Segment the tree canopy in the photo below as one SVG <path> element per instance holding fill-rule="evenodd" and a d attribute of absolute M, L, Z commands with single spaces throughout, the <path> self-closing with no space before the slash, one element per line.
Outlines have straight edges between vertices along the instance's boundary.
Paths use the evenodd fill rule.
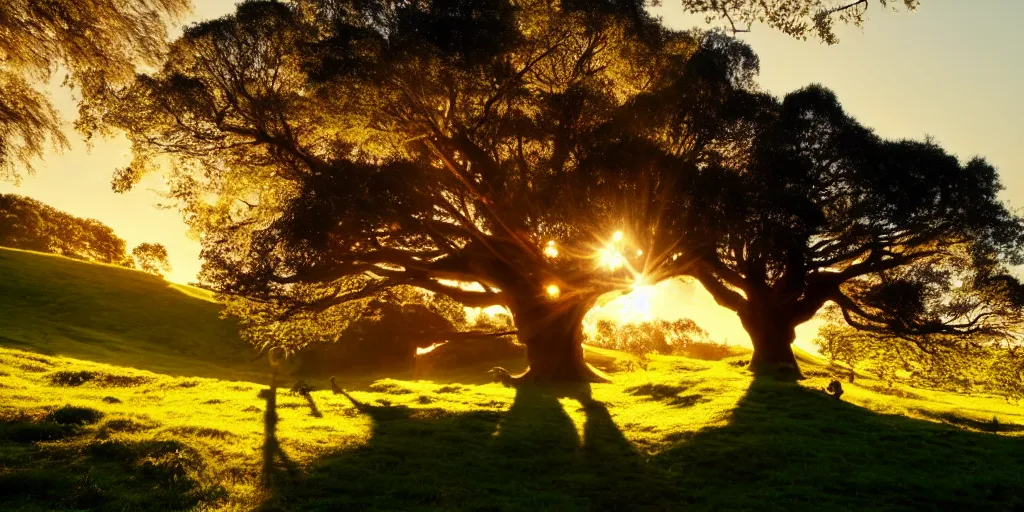
<path fill-rule="evenodd" d="M 754 361 L 795 364 L 789 344 L 794 340 L 794 326 L 811 319 L 827 301 L 838 305 L 846 322 L 859 329 L 910 337 L 966 334 L 1007 335 L 1019 325 L 1022 287 L 1005 266 L 1024 261 L 1024 221 L 997 198 L 1001 187 L 996 169 L 978 157 L 962 163 L 932 141 L 884 140 L 857 122 L 843 110 L 834 94 L 818 85 L 789 94 L 781 101 L 761 95 L 739 122 L 749 127 L 749 144 L 732 159 L 720 159 L 694 174 L 674 195 L 678 212 L 674 224 L 661 226 L 662 247 L 680 247 L 665 271 L 689 275 L 699 280 L 719 304 L 736 311 L 754 343 Z"/>
<path fill-rule="evenodd" d="M 821 353 L 833 363 L 845 363 L 850 368 L 841 370 L 853 381 L 857 369 L 868 369 L 891 384 L 898 381 L 906 382 L 918 387 L 935 388 L 964 393 L 979 392 L 999 394 L 1009 399 L 1020 399 L 1024 394 L 1024 366 L 1019 339 L 992 336 L 981 334 L 956 336 L 945 334 L 931 335 L 926 338 L 901 336 L 891 333 L 859 330 L 845 323 L 836 308 L 832 307 L 824 316 L 829 321 L 819 329 L 815 342 Z"/>
<path fill-rule="evenodd" d="M 834 30 L 836 24 L 851 24 L 859 27 L 863 25 L 869 6 L 873 3 L 869 0 L 786 0 L 765 2 L 760 0 L 661 0 L 657 3 L 666 2 L 670 4 L 680 2 L 685 11 L 706 16 L 708 23 L 716 20 L 724 22 L 727 29 L 734 33 L 750 31 L 754 24 L 763 24 L 791 36 L 801 39 L 813 36 L 830 45 L 839 42 Z M 902 6 L 909 11 L 919 7 L 920 0 L 877 0 L 876 4 L 882 8 Z"/>
<path fill-rule="evenodd" d="M 692 163 L 719 135 L 701 125 L 733 91 L 749 85 L 758 63 L 748 48 L 722 35 L 669 32 L 648 16 L 641 2 L 599 3 L 528 1 L 308 2 L 245 2 L 234 15 L 195 25 L 174 46 L 162 71 L 141 77 L 111 104 L 105 120 L 128 131 L 137 159 L 115 176 L 115 188 L 126 189 L 168 153 L 175 158 L 175 193 L 193 226 L 204 234 L 204 278 L 225 292 L 319 311 L 405 284 L 440 293 L 469 306 L 507 305 L 513 313 L 520 338 L 529 348 L 531 367 L 540 378 L 577 378 L 588 375 L 580 346 L 582 317 L 601 293 L 633 286 L 638 278 L 621 265 L 603 269 L 599 250 L 628 215 L 649 216 L 658 210 L 628 212 L 622 202 L 652 197 L 662 185 L 662 167 L 619 165 L 659 147 L 665 162 Z M 662 130 L 649 130 L 647 116 L 661 109 L 663 100 L 672 100 L 672 116 L 660 119 Z M 577 192 L 582 182 L 598 175 L 608 177 L 583 198 Z"/>
<path fill-rule="evenodd" d="M 189 0 L 93 0 L 82 2 L 63 0 L 8 0 L 0 3 L 0 99 L 0 179 L 17 181 L 22 169 L 31 169 L 31 160 L 45 152 L 48 140 L 59 146 L 66 144 L 59 116 L 40 89 L 59 68 L 66 72 L 65 83 L 76 88 L 84 109 L 80 122 L 91 126 L 95 120 L 86 112 L 88 102 L 101 99 L 109 86 L 125 83 L 134 76 L 136 63 L 158 65 L 164 46 L 167 22 L 181 17 L 190 5 Z"/>
<path fill-rule="evenodd" d="M 114 189 L 124 190 L 169 160 L 175 196 L 192 227 L 203 235 L 204 280 L 223 292 L 273 306 L 282 317 L 324 313 L 410 285 L 471 306 L 508 306 L 532 367 L 523 379 L 596 379 L 582 359 L 582 317 L 602 294 L 680 274 L 697 278 L 721 304 L 738 312 L 755 345 L 754 362 L 792 363 L 793 329 L 829 301 L 838 302 L 852 326 L 909 336 L 1004 331 L 1015 319 L 1020 287 L 1002 265 L 1022 261 L 1022 224 L 996 197 L 1000 187 L 996 171 L 979 158 L 963 163 L 931 142 L 885 141 L 847 115 L 831 92 L 815 85 L 778 99 L 756 91 L 757 57 L 748 47 L 721 33 L 671 32 L 647 14 L 642 1 L 588 2 L 432 0 L 416 2 L 298 0 L 244 2 L 235 14 L 195 25 L 173 44 L 164 68 L 139 78 L 103 105 L 103 121 L 128 131 L 136 159 L 115 175 Z"/>
<path fill-rule="evenodd" d="M 0 246 L 57 254 L 77 259 L 122 265 L 128 262 L 125 241 L 116 235 L 110 227 L 96 220 L 79 218 L 28 197 L 11 194 L 0 194 Z"/>
<path fill-rule="evenodd" d="M 169 257 L 166 247 L 158 243 L 142 243 L 132 249 L 131 254 L 136 268 L 145 272 L 160 276 L 165 272 L 169 272 L 171 268 Z"/>

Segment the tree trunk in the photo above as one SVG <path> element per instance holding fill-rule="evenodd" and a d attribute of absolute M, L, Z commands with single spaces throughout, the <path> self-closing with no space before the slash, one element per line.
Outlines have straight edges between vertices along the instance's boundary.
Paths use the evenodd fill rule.
<path fill-rule="evenodd" d="M 792 349 L 792 344 L 795 339 L 795 323 L 786 312 L 769 304 L 761 304 L 751 301 L 749 309 L 740 314 L 740 319 L 752 342 L 753 350 L 750 367 L 754 372 L 766 371 L 790 370 L 799 376 L 799 368 Z"/>
<path fill-rule="evenodd" d="M 607 380 L 585 362 L 582 345 L 583 337 L 581 321 L 594 302 L 589 300 L 531 298 L 529 302 L 512 308 L 513 319 L 518 331 L 519 342 L 526 346 L 529 368 L 522 375 L 510 376 L 512 385 L 525 382 L 607 382 Z"/>

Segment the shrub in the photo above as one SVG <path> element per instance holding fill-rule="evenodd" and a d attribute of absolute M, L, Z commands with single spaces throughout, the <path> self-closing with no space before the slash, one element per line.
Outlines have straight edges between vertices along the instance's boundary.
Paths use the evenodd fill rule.
<path fill-rule="evenodd" d="M 102 418 L 103 413 L 95 409 L 66 405 L 51 412 L 47 417 L 48 420 L 61 425 L 71 425 L 78 426 L 95 423 Z"/>

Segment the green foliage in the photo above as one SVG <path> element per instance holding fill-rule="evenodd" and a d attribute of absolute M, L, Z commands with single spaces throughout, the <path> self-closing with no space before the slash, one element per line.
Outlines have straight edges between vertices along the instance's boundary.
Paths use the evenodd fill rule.
<path fill-rule="evenodd" d="M 871 0 L 788 0 L 784 2 L 768 2 L 752 0 L 734 0 L 719 2 L 709 2 L 702 0 L 681 0 L 683 9 L 688 12 L 705 15 L 708 21 L 719 20 L 725 24 L 725 28 L 735 33 L 750 31 L 755 24 L 762 24 L 802 40 L 812 35 L 829 45 L 839 42 L 834 30 L 836 24 L 849 24 L 859 27 L 863 25 Z M 919 6 L 921 0 L 876 0 L 882 8 L 901 5 L 911 12 Z M 659 4 L 663 1 L 678 5 L 680 0 L 657 0 Z"/>
<path fill-rule="evenodd" d="M 121 265 L 127 261 L 125 241 L 114 234 L 112 229 L 96 220 L 79 218 L 30 198 L 11 194 L 0 194 L 0 246 L 42 252 L 48 252 L 78 259 Z"/>
<path fill-rule="evenodd" d="M 165 272 L 171 272 L 171 267 L 167 250 L 162 244 L 156 243 L 142 243 L 132 249 L 131 254 L 136 268 L 143 271 L 160 276 Z"/>
<path fill-rule="evenodd" d="M 260 301 L 229 295 L 219 296 L 227 305 L 225 314 L 237 318 L 242 328 L 241 336 L 262 351 L 279 346 L 290 352 L 297 352 L 309 345 L 339 344 L 344 349 L 379 349 L 387 352 L 387 346 L 401 345 L 405 347 L 428 346 L 433 342 L 443 340 L 439 335 L 455 332 L 466 327 L 465 307 L 445 296 L 427 293 L 412 287 L 396 287 L 383 290 L 376 295 L 339 304 L 328 304 L 313 311 L 294 307 L 290 301 Z M 335 290 L 313 285 L 298 285 L 290 293 L 306 303 L 313 303 L 331 297 Z M 361 286 L 364 281 L 351 279 L 353 288 Z"/>
<path fill-rule="evenodd" d="M 1024 381 L 1019 353 L 1012 341 L 1008 349 L 1000 340 L 983 337 L 932 336 L 928 341 L 910 337 L 900 337 L 862 331 L 834 321 L 821 326 L 815 342 L 821 353 L 834 362 L 841 362 L 849 366 L 851 376 L 857 367 L 863 367 L 890 383 L 900 381 L 915 385 L 964 393 L 992 393 L 1002 395 L 1008 399 L 1019 400 Z"/>
<path fill-rule="evenodd" d="M 87 131 L 96 129 L 96 119 L 88 113 L 90 102 L 103 97 L 110 86 L 120 84 L 133 77 L 136 63 L 155 64 L 162 54 L 168 22 L 180 18 L 189 8 L 188 0 L 140 0 L 129 2 L 118 0 L 97 0 L 86 2 L 70 2 L 62 0 L 13 0 L 0 3 L 0 16 L 4 29 L 0 36 L 0 97 L 5 105 L 0 120 L 0 180 L 18 181 L 21 170 L 30 169 L 33 159 L 43 154 L 48 139 L 56 146 L 66 145 L 59 116 L 41 91 L 57 68 L 66 73 L 65 83 L 76 88 L 81 104 L 80 127 Z"/>
<path fill-rule="evenodd" d="M 204 281 L 224 292 L 318 313 L 343 302 L 360 301 L 393 287 L 414 286 L 440 293 L 468 306 L 506 305 L 514 315 L 541 318 L 548 285 L 559 286 L 559 309 L 580 308 L 608 290 L 628 289 L 635 281 L 625 268 L 612 273 L 595 265 L 594 242 L 621 227 L 659 191 L 657 173 L 701 160 L 707 144 L 685 144 L 689 137 L 711 142 L 719 134 L 699 121 L 718 116 L 717 108 L 739 89 L 751 87 L 758 60 L 748 48 L 719 34 L 681 33 L 666 29 L 646 13 L 642 2 L 448 1 L 417 2 L 296 0 L 242 3 L 234 14 L 195 25 L 175 44 L 163 68 L 143 77 L 111 99 L 104 120 L 127 131 L 137 160 L 115 176 L 115 189 L 126 189 L 171 156 L 174 194 L 186 218 L 203 237 Z M 579 180 L 600 177 L 607 188 L 582 195 Z M 559 256 L 545 256 L 544 243 L 556 239 Z M 672 115 L 652 117 L 673 97 Z M 613 194 L 626 190 L 630 202 Z"/>
<path fill-rule="evenodd" d="M 646 322 L 620 323 L 601 319 L 596 325 L 594 333 L 588 333 L 585 341 L 589 344 L 628 353 L 642 358 L 652 353 L 681 355 L 696 359 L 719 360 L 734 354 L 734 350 L 724 344 L 709 340 L 707 332 L 690 319 L 681 319 L 673 321 L 659 320 Z"/>

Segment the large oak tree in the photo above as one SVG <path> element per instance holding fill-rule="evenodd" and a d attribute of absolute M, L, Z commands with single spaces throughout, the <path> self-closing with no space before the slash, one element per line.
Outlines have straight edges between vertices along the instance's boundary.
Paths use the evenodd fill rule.
<path fill-rule="evenodd" d="M 599 378 L 583 361 L 581 320 L 599 295 L 635 285 L 640 257 L 619 247 L 612 262 L 600 252 L 615 230 L 626 225 L 649 225 L 664 209 L 655 205 L 674 181 L 662 175 L 695 168 L 705 155 L 732 144 L 719 114 L 735 94 L 749 87 L 758 62 L 749 49 L 723 36 L 671 32 L 649 18 L 641 2 L 515 0 L 351 1 L 299 0 L 291 2 L 245 2 L 234 15 L 195 25 L 175 44 L 162 71 L 141 77 L 110 104 L 104 120 L 126 129 L 134 144 L 135 162 L 115 176 L 115 188 L 126 189 L 142 175 L 169 161 L 177 197 L 190 223 L 203 236 L 204 279 L 224 292 L 287 305 L 287 311 L 321 311 L 405 284 L 443 294 L 470 306 L 508 306 L 531 365 L 523 380 L 575 380 Z"/>
<path fill-rule="evenodd" d="M 747 112 L 736 117 L 736 124 L 748 126 L 749 144 L 729 158 L 710 162 L 681 181 L 674 196 L 677 214 L 654 234 L 662 261 L 652 266 L 660 275 L 681 274 L 697 278 L 719 304 L 736 312 L 754 343 L 753 366 L 767 363 L 797 366 L 791 349 L 796 326 L 811 319 L 828 301 L 837 304 L 849 326 L 926 343 L 953 335 L 1007 336 L 1019 327 L 1023 290 L 1006 266 L 1024 261 L 1024 222 L 997 197 L 1002 188 L 996 170 L 979 157 L 963 162 L 931 141 L 883 140 L 846 113 L 832 92 L 815 85 L 790 94 L 780 101 L 765 95 L 752 95 Z"/>

